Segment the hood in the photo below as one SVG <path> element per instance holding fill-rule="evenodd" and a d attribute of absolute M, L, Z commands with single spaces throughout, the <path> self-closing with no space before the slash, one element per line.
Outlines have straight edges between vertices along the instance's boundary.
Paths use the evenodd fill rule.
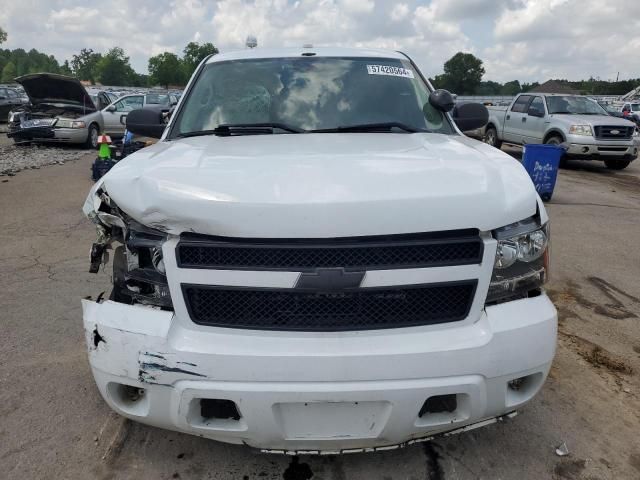
<path fill-rule="evenodd" d="M 533 184 L 518 161 L 494 148 L 466 137 L 433 134 L 345 133 L 341 134 L 285 134 L 225 137 L 207 136 L 160 142 L 129 156 L 117 164 L 103 179 L 103 187 L 121 209 L 140 223 L 172 233 L 192 232 L 231 237 L 276 238 L 321 238 L 409 233 L 475 228 L 486 231 L 524 219 L 536 213 L 537 197 Z M 86 205 L 93 203 L 91 194 Z"/>
<path fill-rule="evenodd" d="M 97 110 L 90 96 L 78 79 L 62 75 L 49 73 L 39 73 L 26 75 L 16 78 L 16 82 L 22 85 L 32 104 L 37 105 L 43 103 L 58 103 L 69 104 L 77 106 L 83 106 L 92 110 Z"/>
<path fill-rule="evenodd" d="M 632 121 L 614 116 L 606 115 L 589 115 L 567 114 L 553 114 L 552 116 L 557 119 L 561 119 L 568 124 L 587 124 L 595 126 L 604 125 L 626 127 L 636 126 Z"/>

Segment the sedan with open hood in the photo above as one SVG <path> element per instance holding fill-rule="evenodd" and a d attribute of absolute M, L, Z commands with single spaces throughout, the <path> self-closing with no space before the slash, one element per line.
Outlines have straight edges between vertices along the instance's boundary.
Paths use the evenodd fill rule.
<path fill-rule="evenodd" d="M 8 118 L 9 126 L 7 135 L 19 144 L 40 141 L 81 144 L 89 148 L 97 148 L 98 136 L 103 130 L 103 119 L 102 114 L 78 79 L 58 74 L 40 73 L 17 77 L 15 81 L 22 85 L 29 98 L 29 103 L 19 107 L 10 112 Z"/>

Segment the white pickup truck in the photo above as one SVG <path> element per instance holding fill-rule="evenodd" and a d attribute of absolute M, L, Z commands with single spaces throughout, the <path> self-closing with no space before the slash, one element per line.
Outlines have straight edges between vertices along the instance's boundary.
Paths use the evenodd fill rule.
<path fill-rule="evenodd" d="M 498 148 L 504 143 L 520 145 L 527 144 L 562 144 L 568 149 L 565 158 L 576 158 L 590 160 L 603 160 L 608 168 L 617 170 L 626 168 L 638 155 L 637 128 L 633 122 L 611 116 L 596 102 L 584 96 L 530 93 L 517 95 L 509 107 L 489 107 L 490 117 L 484 133 L 484 138 L 487 143 Z"/>
<path fill-rule="evenodd" d="M 482 104 L 456 107 L 449 92 L 433 89 L 407 55 L 389 51 L 310 47 L 282 49 L 255 49 L 209 57 L 196 71 L 167 126 L 155 111 L 137 110 L 129 114 L 126 128 L 137 134 L 161 137 L 158 143 L 124 158 L 92 188 L 83 210 L 96 225 L 99 239 L 92 246 L 91 270 L 96 272 L 113 246 L 113 290 L 107 299 L 83 300 L 84 326 L 92 371 L 103 398 L 116 412 L 139 422 L 277 453 L 336 453 L 387 449 L 508 419 L 540 390 L 551 366 L 556 346 L 557 312 L 542 288 L 549 274 L 549 218 L 524 168 L 507 154 L 460 133 L 486 124 L 487 112 Z"/>

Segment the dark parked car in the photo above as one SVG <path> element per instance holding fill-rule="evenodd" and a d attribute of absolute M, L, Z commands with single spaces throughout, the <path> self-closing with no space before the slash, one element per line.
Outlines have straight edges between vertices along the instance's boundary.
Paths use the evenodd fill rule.
<path fill-rule="evenodd" d="M 614 105 L 610 104 L 599 103 L 600 106 L 604 108 L 609 115 L 612 116 L 620 118 L 625 118 L 622 112 L 619 108 Z"/>
<path fill-rule="evenodd" d="M 633 122 L 640 127 L 640 118 L 639 114 L 640 112 L 636 107 L 636 110 L 632 110 L 631 106 L 629 104 L 625 104 L 625 105 L 622 109 L 618 106 L 610 104 L 600 104 L 606 111 L 610 115 L 614 117 L 622 118 Z M 638 104 L 633 104 L 634 107 L 639 106 Z"/>
<path fill-rule="evenodd" d="M 14 90 L 10 88 L 0 86 L 0 122 L 6 122 L 8 118 L 8 114 L 12 109 L 25 103 L 24 99 Z"/>

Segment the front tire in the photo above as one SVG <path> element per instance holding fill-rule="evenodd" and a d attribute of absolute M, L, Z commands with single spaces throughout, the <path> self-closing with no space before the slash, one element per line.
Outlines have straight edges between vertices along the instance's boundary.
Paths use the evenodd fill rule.
<path fill-rule="evenodd" d="M 498 137 L 497 131 L 495 127 L 488 127 L 485 133 L 484 142 L 493 147 L 500 149 L 502 145 L 502 141 Z"/>
<path fill-rule="evenodd" d="M 544 143 L 550 145 L 560 146 L 563 142 L 563 141 L 562 137 L 556 135 L 552 135 L 546 139 Z M 566 168 L 568 164 L 568 162 L 566 154 L 563 154 L 560 159 L 559 167 L 562 168 Z"/>
<path fill-rule="evenodd" d="M 90 124 L 88 131 L 87 139 L 84 145 L 86 149 L 98 149 L 98 139 L 99 133 L 97 124 Z"/>
<path fill-rule="evenodd" d="M 607 168 L 613 170 L 622 170 L 626 168 L 631 162 L 631 160 L 622 160 L 612 159 L 608 159 L 604 161 L 604 162 Z"/>

